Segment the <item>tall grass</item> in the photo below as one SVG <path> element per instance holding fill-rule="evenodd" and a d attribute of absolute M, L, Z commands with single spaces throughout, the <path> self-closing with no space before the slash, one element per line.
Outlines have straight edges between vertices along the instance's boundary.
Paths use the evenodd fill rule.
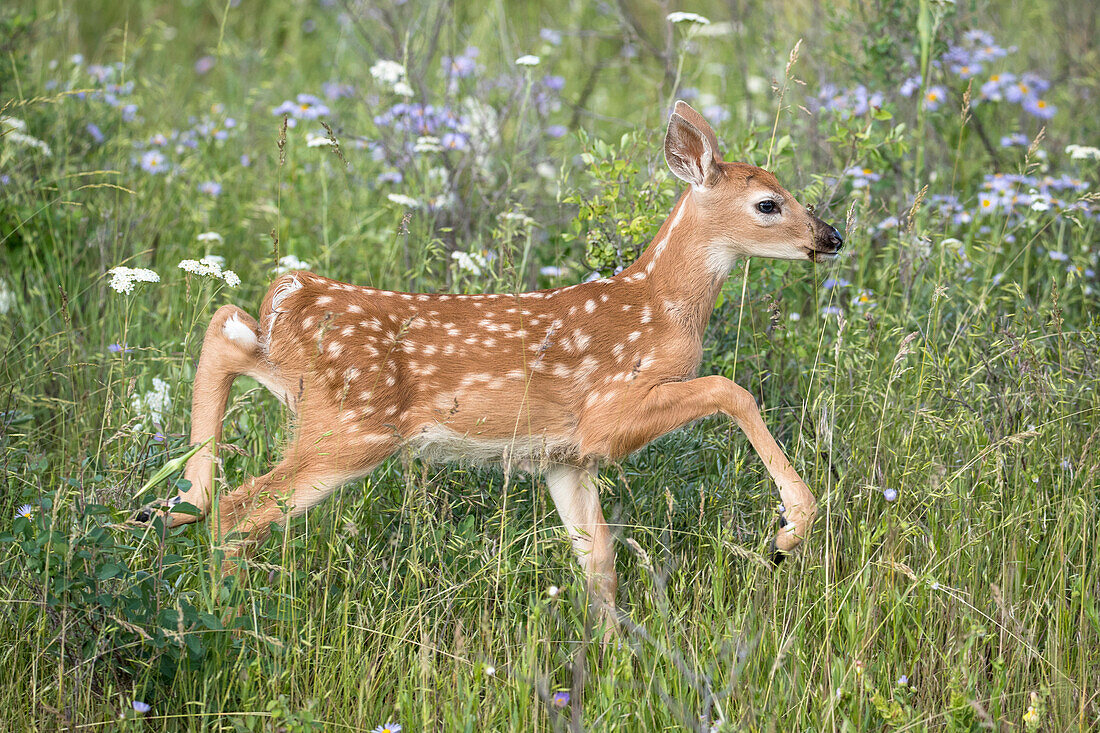
<path fill-rule="evenodd" d="M 1097 161 L 1065 153 L 1066 145 L 1096 143 L 1096 59 L 1079 28 L 1095 27 L 1097 10 L 1068 7 L 1059 19 L 1010 4 L 841 6 L 826 14 L 807 3 L 694 7 L 711 25 L 670 25 L 656 5 L 439 7 L 435 3 L 187 7 L 127 2 L 97 9 L 34 2 L 0 10 L 0 361 L 4 491 L 0 503 L 0 729 L 372 730 L 392 721 L 409 730 L 1088 730 L 1099 724 L 1097 207 L 1081 185 L 1047 207 L 1003 201 L 997 213 L 982 212 L 987 173 L 1096 179 Z M 810 542 L 777 571 L 764 560 L 779 501 L 764 468 L 732 424 L 712 418 L 661 439 L 602 475 L 605 513 L 616 528 L 623 631 L 606 646 L 589 610 L 567 538 L 539 481 L 523 474 L 426 464 L 402 454 L 283 530 L 264 545 L 239 585 L 219 576 L 220 550 L 206 525 L 134 527 L 123 523 L 144 500 L 171 494 L 178 473 L 142 493 L 157 469 L 187 451 L 190 386 L 205 323 L 218 305 L 233 302 L 254 312 L 280 258 L 293 254 L 324 275 L 399 289 L 498 290 L 571 284 L 593 271 L 614 272 L 659 226 L 677 186 L 663 170 L 661 139 L 668 101 L 699 90 L 731 158 L 769 164 L 800 199 L 845 226 L 849 254 L 833 266 L 755 261 L 732 277 L 712 320 L 703 372 L 730 375 L 758 397 L 766 420 L 816 494 L 823 512 Z M 223 489 L 267 470 L 289 432 L 277 403 L 253 383 L 241 380 L 225 426 Z M 430 103 L 482 118 L 461 148 L 413 152 L 381 116 L 398 101 Z M 999 63 L 1052 79 L 1053 119 L 1037 119 L 1008 102 L 979 101 L 980 84 Z M 934 65 L 969 28 L 1021 48 L 973 80 Z M 313 121 L 284 129 L 273 109 L 301 92 L 325 105 L 339 154 Z M 817 96 L 827 84 L 890 91 L 881 103 L 841 110 Z M 162 280 L 116 293 L 106 273 L 118 265 L 153 268 Z M 218 254 L 241 284 L 184 272 L 180 260 Z M 369 68 L 381 57 L 403 63 L 413 96 L 406 101 Z M 922 62 L 926 75 L 913 98 L 893 91 Z M 480 48 L 469 77 L 440 64 Z M 166 172 L 147 172 L 142 156 L 161 150 Z M 352 96 L 328 99 L 326 81 L 355 86 Z M 941 85 L 947 100 L 925 105 L 921 96 Z M 105 82 L 88 67 L 118 63 Z M 1020 133 L 1025 145 L 1001 147 L 1000 137 Z"/>

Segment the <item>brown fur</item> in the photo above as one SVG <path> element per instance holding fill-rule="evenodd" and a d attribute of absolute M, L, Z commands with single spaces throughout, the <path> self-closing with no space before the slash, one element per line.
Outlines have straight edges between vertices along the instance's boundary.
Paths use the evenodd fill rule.
<path fill-rule="evenodd" d="M 203 345 L 194 389 L 192 442 L 218 441 L 230 386 L 238 375 L 252 376 L 276 393 L 296 415 L 294 436 L 276 468 L 223 497 L 217 506 L 220 531 L 245 534 L 250 545 L 262 539 L 269 522 L 300 514 L 346 482 L 365 475 L 400 446 L 407 445 L 431 458 L 520 461 L 546 470 L 550 490 L 596 593 L 611 608 L 615 588 L 612 540 L 599 508 L 594 469 L 601 460 L 619 459 L 665 433 L 704 416 L 721 412 L 737 420 L 780 488 L 789 521 L 776 539 L 776 548 L 789 552 L 810 529 L 817 503 L 763 424 L 751 394 L 721 376 L 695 378 L 702 356 L 704 331 L 720 288 L 737 257 L 756 255 L 815 260 L 840 248 L 837 232 L 805 210 L 768 172 L 754 166 L 720 161 L 715 134 L 693 109 L 678 102 L 666 139 L 666 156 L 673 171 L 691 184 L 640 259 L 616 277 L 533 293 L 470 295 L 400 293 L 349 285 L 306 272 L 287 273 L 271 284 L 256 321 L 234 306 L 225 306 L 214 315 Z M 212 450 L 206 446 L 186 466 L 193 487 L 181 497 L 206 513 L 212 509 Z M 769 219 L 754 208 L 761 196 L 779 202 L 782 213 Z M 173 522 L 190 520 L 183 514 L 172 514 Z"/>

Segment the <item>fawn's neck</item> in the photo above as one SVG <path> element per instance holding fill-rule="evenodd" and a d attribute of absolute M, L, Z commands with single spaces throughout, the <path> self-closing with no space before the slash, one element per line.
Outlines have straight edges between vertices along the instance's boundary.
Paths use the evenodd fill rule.
<path fill-rule="evenodd" d="M 623 271 L 620 276 L 628 279 L 633 277 L 648 284 L 655 304 L 662 306 L 687 328 L 692 330 L 702 337 L 721 288 L 729 272 L 724 263 L 717 262 L 699 220 L 698 211 L 689 189 L 682 195 L 654 238 L 635 263 Z"/>

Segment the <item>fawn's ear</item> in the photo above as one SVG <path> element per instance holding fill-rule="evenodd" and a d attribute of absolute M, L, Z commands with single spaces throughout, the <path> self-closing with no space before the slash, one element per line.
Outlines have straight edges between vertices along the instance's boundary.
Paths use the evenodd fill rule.
<path fill-rule="evenodd" d="M 712 186 L 721 175 L 715 151 L 715 146 L 705 133 L 677 112 L 672 112 L 664 145 L 666 162 L 675 176 L 697 188 L 706 188 Z M 682 105 L 690 110 L 685 103 L 677 102 L 677 110 Z M 712 130 L 709 137 L 713 138 Z"/>
<path fill-rule="evenodd" d="M 719 144 L 716 136 L 713 130 L 709 124 L 701 114 L 688 104 L 682 100 L 678 100 L 675 105 L 673 111 L 681 116 L 704 135 L 711 146 L 712 153 L 717 161 L 721 161 L 721 157 L 719 151 Z"/>

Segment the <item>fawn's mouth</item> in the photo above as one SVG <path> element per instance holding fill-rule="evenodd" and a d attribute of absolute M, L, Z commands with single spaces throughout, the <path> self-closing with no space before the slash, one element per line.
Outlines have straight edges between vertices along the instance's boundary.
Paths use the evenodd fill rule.
<path fill-rule="evenodd" d="M 808 250 L 808 258 L 813 262 L 818 263 L 835 259 L 843 247 L 844 241 L 838 230 L 825 224 L 825 231 L 815 239 L 814 243 Z"/>

